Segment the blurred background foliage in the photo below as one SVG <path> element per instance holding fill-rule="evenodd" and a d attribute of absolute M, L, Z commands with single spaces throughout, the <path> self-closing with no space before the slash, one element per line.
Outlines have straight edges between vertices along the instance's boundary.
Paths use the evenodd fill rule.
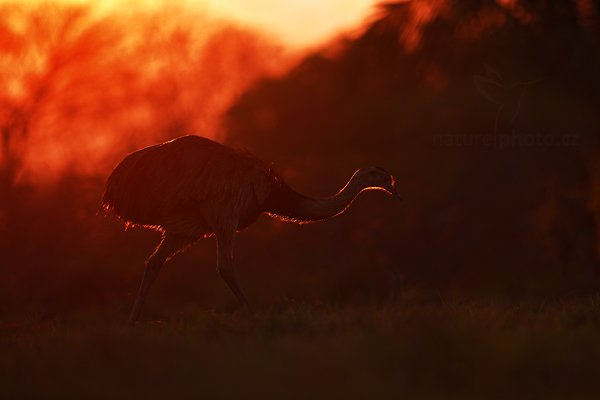
<path fill-rule="evenodd" d="M 97 215 L 104 182 L 112 167 L 130 150 L 192 132 L 249 150 L 272 164 L 296 190 L 319 197 L 335 193 L 358 166 L 380 165 L 395 175 L 403 204 L 373 191 L 362 195 L 346 215 L 324 224 L 298 226 L 264 218 L 239 237 L 236 255 L 240 280 L 258 304 L 269 304 L 280 298 L 334 302 L 386 301 L 406 289 L 516 298 L 575 295 L 596 290 L 599 277 L 600 151 L 598 124 L 600 53 L 598 38 L 598 3 L 589 0 L 557 1 L 426 0 L 381 4 L 359 34 L 337 38 L 297 59 L 271 38 L 172 8 L 153 14 L 131 12 L 100 18 L 89 7 L 0 5 L 0 132 L 1 136 L 0 205 L 0 309 L 54 312 L 83 306 L 124 303 L 133 297 L 145 259 L 159 235 L 136 228 L 125 233 L 117 221 Z M 191 303 L 211 307 L 234 302 L 214 271 L 214 243 L 205 239 L 189 252 L 175 258 L 164 271 L 149 302 Z"/>

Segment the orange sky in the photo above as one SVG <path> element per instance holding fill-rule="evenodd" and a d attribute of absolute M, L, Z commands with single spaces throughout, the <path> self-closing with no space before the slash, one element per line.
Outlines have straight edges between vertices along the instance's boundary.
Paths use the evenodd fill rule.
<path fill-rule="evenodd" d="M 111 10 L 116 7 L 128 9 L 136 5 L 141 7 L 154 8 L 166 4 L 178 4 L 200 11 L 205 10 L 211 15 L 235 20 L 239 23 L 263 30 L 275 36 L 287 45 L 298 48 L 317 44 L 343 30 L 350 30 L 358 26 L 372 11 L 373 6 L 381 0 L 181 0 L 177 1 L 155 0 L 104 0 L 100 1 L 88 0 L 19 0 L 24 3 L 44 2 L 81 3 L 92 3 L 104 10 Z"/>
<path fill-rule="evenodd" d="M 194 133 L 216 138 L 221 132 L 221 117 L 238 95 L 262 74 L 275 73 L 277 63 L 295 56 L 343 31 L 356 31 L 373 12 L 373 5 L 381 0 L 178 0 L 14 0 L 0 0 L 0 3 L 17 3 L 32 5 L 41 3 L 90 4 L 101 14 L 118 11 L 159 10 L 166 8 L 190 9 L 187 29 L 199 28 L 198 32 L 190 32 L 191 37 L 197 38 L 207 20 L 203 16 L 217 20 L 228 19 L 244 26 L 264 31 L 269 37 L 268 45 L 260 41 L 244 44 L 235 38 L 235 30 L 220 38 L 229 44 L 228 51 L 241 57 L 224 57 L 220 52 L 215 54 L 214 71 L 199 58 L 193 60 L 204 69 L 205 75 L 191 79 L 186 68 L 168 68 L 166 78 L 172 87 L 183 89 L 178 92 L 178 101 L 171 101 L 169 111 L 152 118 L 143 117 L 156 109 L 167 89 L 157 89 L 154 97 L 139 96 L 138 103 L 130 99 L 126 102 L 128 107 L 138 107 L 139 113 L 116 113 L 109 119 L 96 120 L 96 105 L 103 101 L 113 104 L 124 99 L 118 88 L 96 92 L 93 85 L 82 92 L 71 91 L 67 97 L 60 91 L 52 92 L 46 100 L 47 108 L 41 107 L 28 126 L 31 131 L 23 148 L 23 170 L 18 178 L 49 182 L 66 170 L 87 174 L 112 166 L 115 155 L 131 150 L 131 145 L 140 146 L 147 145 L 153 139 L 152 135 L 169 128 L 170 119 L 186 121 L 185 130 L 176 134 Z M 88 73 L 110 82 L 120 70 L 110 63 L 115 59 L 99 52 L 75 61 L 86 67 L 79 71 L 75 69 L 63 74 L 61 84 L 72 84 L 75 91 L 81 86 L 80 75 Z M 28 87 L 30 76 L 27 67 L 13 78 L 20 87 Z M 116 69 L 99 69 L 98 75 L 92 70 L 97 60 L 104 60 Z M 71 132 L 87 132 L 86 139 L 74 140 Z M 254 46 L 260 50 L 245 55 L 242 46 Z M 17 103 L 26 102 L 27 95 L 10 97 Z M 197 89 L 184 90 L 184 82 L 192 82 Z M 71 114 L 64 112 L 70 107 L 78 108 L 79 113 Z M 287 49 L 270 45 L 272 41 L 280 41 Z M 22 61 L 17 57 L 11 60 L 18 64 Z M 90 93 L 98 98 L 90 102 Z M 144 93 L 134 82 L 133 87 Z M 238 61 L 243 59 L 245 64 L 241 66 Z M 33 48 L 32 57 L 38 57 Z M 119 129 L 127 131 L 125 137 Z M 197 43 L 198 49 L 205 44 Z"/>
<path fill-rule="evenodd" d="M 286 42 L 293 45 L 309 45 L 326 39 L 340 30 L 356 27 L 372 11 L 372 6 L 379 1 L 373 0 L 236 0 L 206 0 L 210 8 L 221 14 L 226 15 L 255 26 L 259 26 L 278 35 Z"/>

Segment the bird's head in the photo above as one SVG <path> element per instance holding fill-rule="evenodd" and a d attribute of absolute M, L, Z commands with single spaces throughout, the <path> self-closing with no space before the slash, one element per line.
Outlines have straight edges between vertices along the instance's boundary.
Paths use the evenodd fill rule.
<path fill-rule="evenodd" d="M 362 168 L 357 171 L 354 176 L 355 179 L 365 185 L 365 189 L 375 189 L 382 190 L 395 197 L 402 200 L 397 191 L 394 177 L 388 172 L 382 168 L 370 166 Z"/>

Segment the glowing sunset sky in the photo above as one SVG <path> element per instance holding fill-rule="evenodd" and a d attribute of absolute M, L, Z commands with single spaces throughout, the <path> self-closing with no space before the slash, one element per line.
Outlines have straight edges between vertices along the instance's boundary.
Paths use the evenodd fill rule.
<path fill-rule="evenodd" d="M 358 25 L 371 11 L 377 0 L 237 0 L 205 0 L 209 7 L 217 13 L 254 26 L 263 27 L 264 30 L 272 32 L 279 36 L 286 42 L 293 45 L 301 45 L 312 44 L 330 37 L 340 30 L 351 28 Z"/>
<path fill-rule="evenodd" d="M 286 44 L 296 47 L 313 45 L 330 37 L 341 31 L 351 29 L 358 26 L 372 11 L 374 5 L 380 2 L 379 0 L 182 0 L 178 1 L 152 0 L 104 0 L 100 2 L 91 0 L 53 0 L 57 2 L 75 4 L 92 3 L 107 11 L 116 8 L 129 9 L 136 6 L 151 8 L 159 7 L 164 4 L 177 4 L 200 11 L 205 10 L 212 16 L 234 20 L 238 23 L 262 30 L 273 35 Z M 53 2 L 46 0 L 21 0 L 22 3 L 47 2 Z"/>

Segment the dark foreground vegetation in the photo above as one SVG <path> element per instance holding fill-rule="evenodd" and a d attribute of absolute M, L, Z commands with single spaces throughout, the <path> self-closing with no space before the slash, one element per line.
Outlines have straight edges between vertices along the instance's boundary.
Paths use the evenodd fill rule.
<path fill-rule="evenodd" d="M 596 399 L 600 394 L 600 343 L 600 294 L 580 299 L 548 300 L 544 302 L 508 304 L 496 301 L 462 301 L 406 292 L 393 301 L 381 304 L 341 305 L 280 302 L 275 306 L 260 311 L 252 323 L 244 313 L 226 313 L 187 308 L 150 307 L 150 315 L 170 315 L 159 320 L 149 319 L 131 328 L 114 319 L 126 320 L 126 311 L 115 309 L 51 317 L 38 315 L 16 320 L 0 320 L 0 397 L 8 399 L 40 398 L 91 399 L 118 398 L 299 399 Z"/>

